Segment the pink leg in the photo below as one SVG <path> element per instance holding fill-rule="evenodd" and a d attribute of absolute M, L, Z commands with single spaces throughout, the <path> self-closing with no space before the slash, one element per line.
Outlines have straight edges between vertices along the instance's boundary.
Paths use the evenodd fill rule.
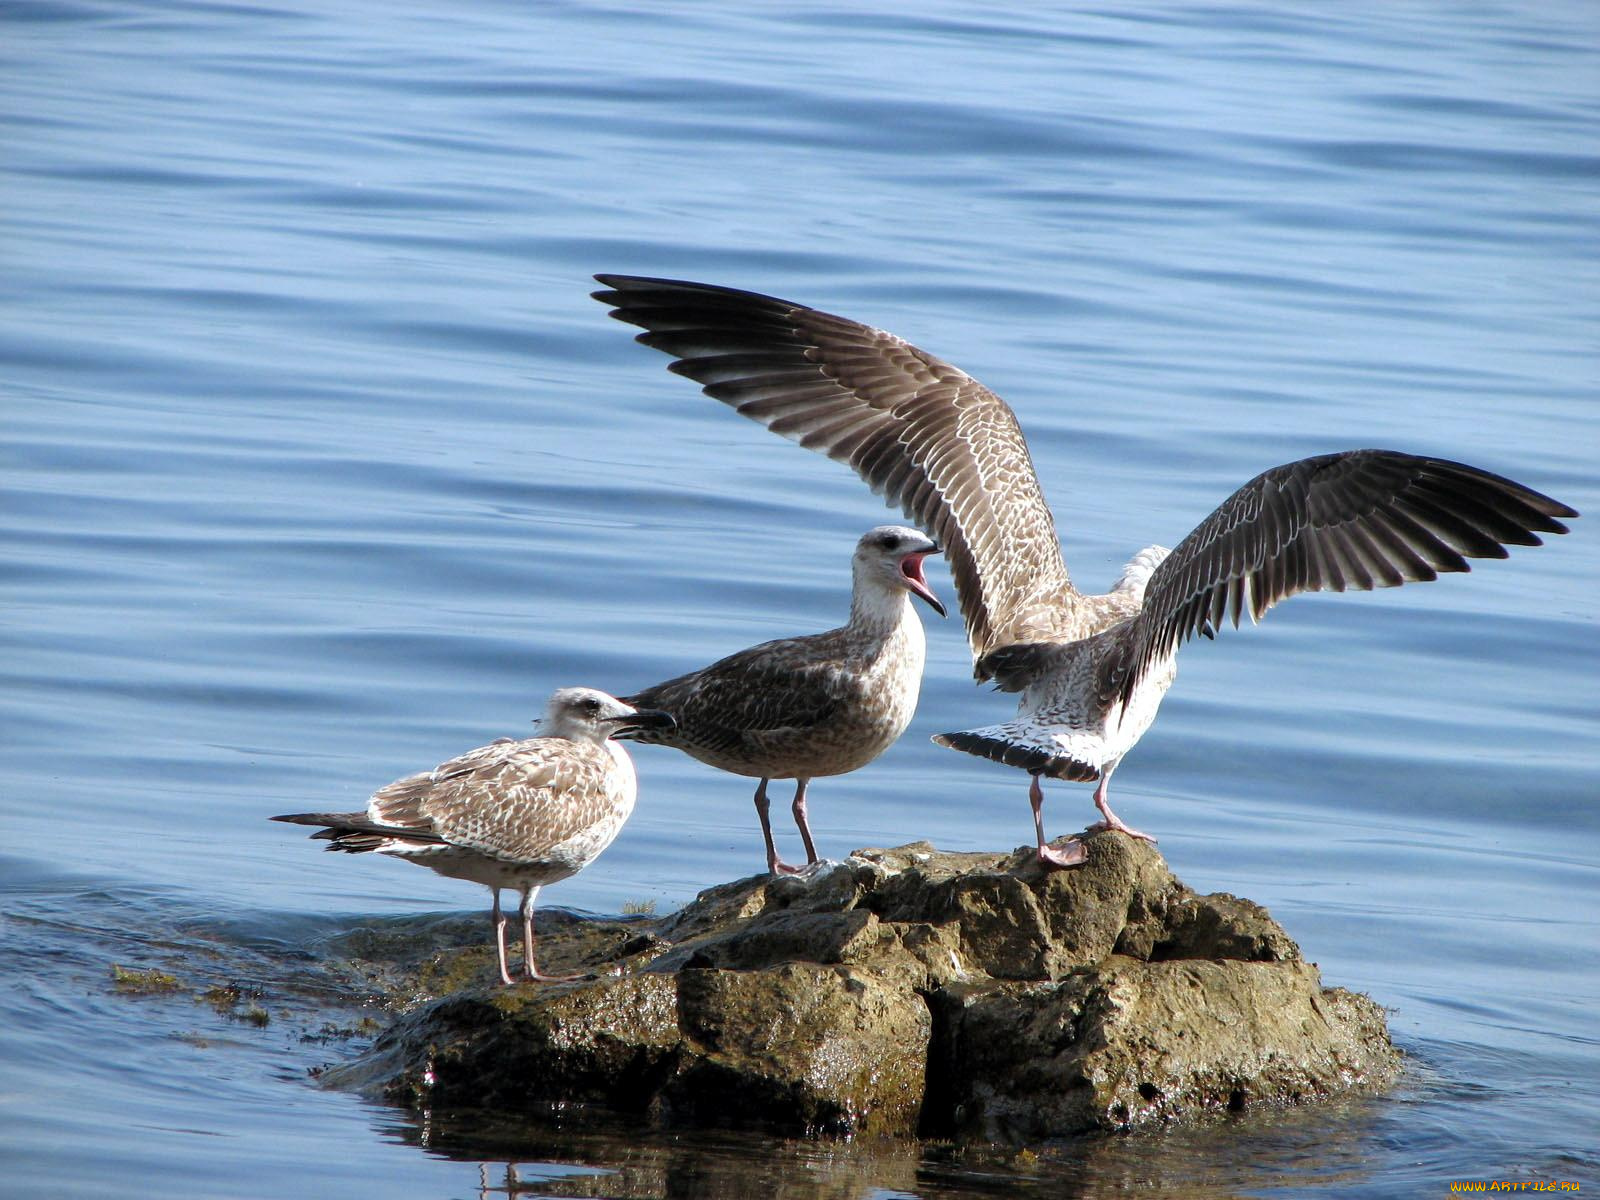
<path fill-rule="evenodd" d="M 495 930 L 498 966 L 501 979 L 505 985 L 511 985 L 513 981 L 510 976 L 507 964 L 507 952 L 505 936 L 506 920 L 501 907 L 499 888 L 492 888 L 493 901 L 492 914 Z"/>
<path fill-rule="evenodd" d="M 778 856 L 774 838 L 771 829 L 769 815 L 769 801 L 766 793 L 769 780 L 762 777 L 755 794 L 754 801 L 761 823 L 766 849 L 768 868 L 773 875 L 798 873 L 798 869 L 782 862 Z"/>
<path fill-rule="evenodd" d="M 798 781 L 792 811 L 808 856 L 808 864 L 816 864 L 819 860 L 809 828 L 806 800 L 807 779 L 801 777 Z"/>
<path fill-rule="evenodd" d="M 535 943 L 532 917 L 535 900 L 540 889 L 535 886 L 524 889 L 521 904 L 521 913 L 523 920 L 524 958 L 524 975 L 528 980 L 540 982 L 569 982 L 587 978 L 581 974 L 551 976 L 538 972 L 535 962 Z"/>
<path fill-rule="evenodd" d="M 1035 773 L 1031 778 L 1029 797 L 1035 824 L 1039 862 L 1047 869 L 1062 869 L 1082 864 L 1087 860 L 1087 851 L 1080 841 L 1072 839 L 1064 850 L 1049 846 L 1045 838 L 1042 820 L 1042 807 L 1044 798 L 1039 776 Z"/>
<path fill-rule="evenodd" d="M 1105 819 L 1090 828 L 1096 830 L 1116 831 L 1137 839 L 1155 843 L 1156 839 L 1152 836 L 1127 826 L 1112 812 L 1106 799 L 1109 780 L 1113 767 L 1104 771 L 1094 795 L 1094 803 Z"/>

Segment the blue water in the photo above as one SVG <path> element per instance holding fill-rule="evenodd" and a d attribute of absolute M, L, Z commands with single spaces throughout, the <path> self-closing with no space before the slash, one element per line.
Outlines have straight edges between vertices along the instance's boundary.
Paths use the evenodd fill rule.
<path fill-rule="evenodd" d="M 577 1133 L 444 1133 L 308 1082 L 306 1069 L 343 1054 L 278 1018 L 262 1029 L 192 1000 L 114 993 L 111 962 L 251 983 L 274 1013 L 291 966 L 340 930 L 417 912 L 483 913 L 483 893 L 391 861 L 332 860 L 264 816 L 296 807 L 356 807 L 373 787 L 500 735 L 522 733 L 551 688 L 579 682 L 624 692 L 758 640 L 838 623 L 853 538 L 887 514 L 848 471 L 786 444 L 703 398 L 586 297 L 594 270 L 673 275 L 772 291 L 890 328 L 986 380 L 1018 410 L 1079 583 L 1102 588 L 1140 545 L 1174 542 L 1231 489 L 1269 464 L 1371 444 L 1467 460 L 1600 512 L 1600 9 L 1586 2 L 1369 5 L 849 5 L 37 3 L 0 8 L 0 385 L 5 425 L 0 691 L 0 1192 L 21 1196 L 614 1195 L 951 1196 L 982 1188 L 1097 1195 L 1143 1185 L 1187 1195 L 1446 1194 L 1453 1178 L 1600 1181 L 1600 819 L 1600 645 L 1593 527 L 1433 586 L 1285 604 L 1263 626 L 1190 649 L 1158 723 L 1117 775 L 1114 800 L 1190 884 L 1266 903 L 1332 982 L 1383 1002 L 1412 1068 L 1388 1099 L 1205 1130 L 1058 1148 L 1038 1166 L 975 1166 L 912 1147 L 835 1147 L 724 1137 L 615 1143 Z M 869 769 L 813 787 L 813 820 L 824 854 L 924 837 L 951 849 L 1005 849 L 1030 839 L 1023 776 L 929 746 L 927 734 L 996 719 L 1010 702 L 973 686 L 959 628 L 933 627 L 923 704 L 907 738 Z M 761 865 L 747 782 L 644 748 L 640 809 L 604 859 L 545 898 L 586 911 L 673 905 Z M 1045 813 L 1056 834 L 1089 820 L 1088 788 L 1056 788 Z"/>

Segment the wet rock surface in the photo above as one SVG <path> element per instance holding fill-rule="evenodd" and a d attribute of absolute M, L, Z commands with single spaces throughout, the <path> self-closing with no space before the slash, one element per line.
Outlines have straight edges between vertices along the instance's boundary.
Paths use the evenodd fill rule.
<path fill-rule="evenodd" d="M 798 877 L 753 877 L 709 889 L 678 913 L 659 918 L 594 921 L 540 911 L 540 959 L 546 970 L 597 972 L 597 978 L 569 984 L 493 987 L 490 948 L 442 949 L 370 972 L 412 1005 L 361 1058 L 325 1073 L 328 1080 L 418 1107 L 472 1105 L 538 1111 L 590 1103 L 666 1126 L 747 1126 L 787 1133 L 871 1134 L 1023 1141 L 1300 1103 L 1383 1087 L 1399 1068 L 1380 1007 L 1364 996 L 1322 987 L 1317 969 L 1261 906 L 1224 894 L 1199 896 L 1176 880 L 1153 847 L 1121 836 L 1095 835 L 1084 867 L 1046 874 L 1028 849 L 1008 854 L 946 853 L 925 843 L 861 852 Z"/>

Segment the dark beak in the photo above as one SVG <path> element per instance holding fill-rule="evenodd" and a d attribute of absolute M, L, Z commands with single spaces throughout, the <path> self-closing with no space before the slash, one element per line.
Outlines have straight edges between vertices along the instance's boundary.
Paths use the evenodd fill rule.
<path fill-rule="evenodd" d="M 667 732 L 677 728 L 677 722 L 669 713 L 657 710 L 638 710 L 626 716 L 611 718 L 613 728 L 610 736 L 625 739 L 643 732 Z"/>
<path fill-rule="evenodd" d="M 915 593 L 921 598 L 942 618 L 946 618 L 948 614 L 946 607 L 931 590 L 924 592 Z"/>

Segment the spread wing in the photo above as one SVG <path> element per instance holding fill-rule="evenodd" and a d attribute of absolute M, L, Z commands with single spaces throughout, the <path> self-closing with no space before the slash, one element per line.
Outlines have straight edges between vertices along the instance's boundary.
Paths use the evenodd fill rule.
<path fill-rule="evenodd" d="M 636 340 L 675 357 L 669 369 L 703 384 L 705 393 L 772 430 L 847 465 L 945 547 L 975 660 L 999 645 L 1077 635 L 1072 626 L 1072 589 L 1049 508 L 1044 500 L 1022 432 L 1006 403 L 966 373 L 881 330 L 773 297 L 698 283 L 598 274 L 608 290 L 593 293 L 617 319 L 646 329 Z"/>
<path fill-rule="evenodd" d="M 1244 611 L 1257 621 L 1277 602 L 1303 591 L 1367 590 L 1435 579 L 1439 573 L 1468 571 L 1467 558 L 1507 558 L 1506 545 L 1541 545 L 1537 532 L 1561 534 L 1568 530 L 1558 519 L 1578 516 L 1571 508 L 1501 476 L 1446 460 L 1368 449 L 1311 457 L 1268 470 L 1240 488 L 1180 543 L 1151 576 L 1130 636 L 1118 686 L 1125 701 L 1144 672 L 1195 634 L 1218 631 L 1229 614 L 1236 628 Z"/>

